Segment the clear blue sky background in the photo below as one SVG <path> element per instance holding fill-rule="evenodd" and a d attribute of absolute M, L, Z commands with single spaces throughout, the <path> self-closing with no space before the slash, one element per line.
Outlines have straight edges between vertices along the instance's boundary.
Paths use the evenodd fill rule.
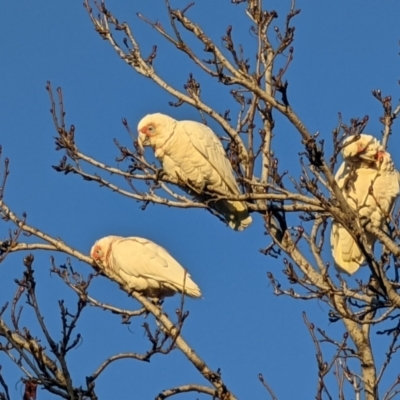
<path fill-rule="evenodd" d="M 203 291 L 204 300 L 186 302 L 191 314 L 184 328 L 184 337 L 213 369 L 221 368 L 225 383 L 242 399 L 269 398 L 256 377 L 262 372 L 280 399 L 295 398 L 314 398 L 317 372 L 313 346 L 300 314 L 304 309 L 317 325 L 340 339 L 342 330 L 339 324 L 331 325 L 327 317 L 328 307 L 323 303 L 295 301 L 284 297 L 275 297 L 266 277 L 270 270 L 285 284 L 282 261 L 264 257 L 258 250 L 268 244 L 260 217 L 243 233 L 233 232 L 205 211 L 168 209 L 161 206 L 151 206 L 143 213 L 139 204 L 75 176 L 62 176 L 51 168 L 63 155 L 54 151 L 54 132 L 45 85 L 47 80 L 64 89 L 68 123 L 75 123 L 77 143 L 83 152 L 111 164 L 118 154 L 112 138 L 131 146 L 130 139 L 120 122 L 125 116 L 134 128 L 143 115 L 150 112 L 165 112 L 179 119 L 199 119 L 197 112 L 189 107 L 169 108 L 168 101 L 172 99 L 150 81 L 140 77 L 119 59 L 107 42 L 103 41 L 94 30 L 81 1 L 38 1 L 3 2 L 0 17 L 0 142 L 11 161 L 11 173 L 6 192 L 6 201 L 17 212 L 27 211 L 30 223 L 87 253 L 97 238 L 110 234 L 144 236 L 166 247 L 190 272 Z M 371 95 L 371 90 L 378 88 L 398 99 L 400 2 L 392 0 L 337 0 L 333 1 L 298 1 L 302 12 L 295 20 L 295 58 L 288 74 L 291 104 L 310 130 L 317 131 L 329 142 L 331 130 L 337 125 L 337 113 L 342 112 L 345 120 L 370 115 L 368 131 L 380 137 L 380 105 Z M 122 398 L 151 399 L 163 389 L 187 383 L 204 382 L 197 372 L 178 351 L 168 356 L 155 356 L 149 364 L 126 359 L 112 365 L 97 382 L 97 392 L 100 399 Z M 79 326 L 84 341 L 69 359 L 75 385 L 85 384 L 85 378 L 107 357 L 119 352 L 144 351 L 147 345 L 139 319 L 134 320 L 129 328 L 120 324 L 118 317 L 95 309 L 86 309 Z M 154 0 L 110 0 L 107 5 L 121 21 L 128 21 L 141 43 L 143 54 L 150 53 L 153 44 L 160 46 L 155 66 L 168 81 L 181 89 L 190 71 L 201 80 L 203 76 L 134 14 L 139 11 L 152 19 L 166 20 L 162 2 Z M 234 25 L 234 37 L 249 50 L 255 42 L 249 31 L 250 21 L 244 14 L 244 6 L 231 6 L 229 1 L 200 0 L 189 14 L 219 44 L 228 24 Z M 59 279 L 49 274 L 49 253 L 37 254 L 35 266 L 41 303 L 51 332 L 57 337 L 61 328 L 56 300 L 65 299 L 72 309 L 76 299 Z M 276 127 L 276 152 L 283 169 L 289 169 L 296 178 L 300 173 L 295 159 L 300 148 L 298 133 L 285 122 Z M 0 305 L 10 298 L 15 289 L 14 279 L 22 274 L 22 253 L 9 257 L 0 267 Z M 102 301 L 134 309 L 138 306 L 106 278 L 98 278 L 92 288 L 92 295 Z M 202 88 L 203 97 L 221 112 L 234 107 L 227 93 L 205 79 Z M 14 399 L 19 397 L 23 387 L 18 381 L 22 374 L 0 352 L 0 363 Z M 281 27 L 291 1 L 267 1 L 268 8 L 277 10 L 281 18 L 275 23 Z M 398 129 L 395 125 L 391 148 L 395 162 L 400 165 Z M 22 321 L 34 334 L 40 333 L 27 307 Z M 378 337 L 376 349 L 377 359 L 381 362 L 385 341 Z M 86 265 L 74 261 L 74 266 L 85 275 L 91 271 Z M 166 303 L 172 314 L 180 299 L 169 299 Z M 386 382 L 392 382 L 399 371 L 392 369 Z M 38 400 L 54 398 L 40 390 Z M 58 253 L 56 259 L 61 265 L 66 258 Z M 3 222 L 1 237 L 7 236 L 6 226 Z M 183 400 L 202 396 L 180 395 Z M 174 1 L 176 6 L 187 2 Z"/>

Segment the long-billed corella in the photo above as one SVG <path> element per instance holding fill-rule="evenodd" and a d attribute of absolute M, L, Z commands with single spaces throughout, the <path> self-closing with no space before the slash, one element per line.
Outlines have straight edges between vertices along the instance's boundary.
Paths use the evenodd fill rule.
<path fill-rule="evenodd" d="M 358 139 L 352 135 L 344 141 L 343 156 L 343 162 L 335 177 L 337 183 L 349 205 L 358 213 L 360 220 L 365 222 L 370 220 L 373 226 L 383 229 L 387 218 L 393 209 L 395 201 L 400 193 L 399 176 L 389 153 L 385 150 L 377 139 L 370 135 L 361 134 Z M 365 257 L 350 233 L 339 223 L 333 220 L 331 234 L 331 247 L 334 260 L 337 268 L 349 274 L 354 274 L 365 261 Z M 376 240 L 374 236 L 366 231 L 365 235 L 368 247 L 372 250 Z"/>
<path fill-rule="evenodd" d="M 203 124 L 193 121 L 178 121 L 166 115 L 159 113 L 146 115 L 139 123 L 138 127 L 139 135 L 138 142 L 140 146 L 151 146 L 157 159 L 161 161 L 164 172 L 193 189 L 200 198 L 205 192 L 222 195 L 236 196 L 241 194 L 230 162 L 220 141 L 211 129 Z M 251 224 L 252 220 L 248 212 L 245 202 L 230 200 L 219 200 L 214 203 L 214 209 L 221 214 L 231 228 L 237 230 L 243 230 Z"/>
<path fill-rule="evenodd" d="M 167 250 L 153 242 L 144 238 L 136 237 L 107 236 L 96 241 L 92 247 L 89 255 L 95 260 L 97 265 L 107 274 L 107 271 L 111 271 L 116 274 L 134 291 L 136 291 L 148 297 L 161 298 L 167 296 L 171 296 L 179 292 L 194 298 L 201 297 L 201 292 L 199 287 L 191 278 L 190 274 L 169 254 Z"/>

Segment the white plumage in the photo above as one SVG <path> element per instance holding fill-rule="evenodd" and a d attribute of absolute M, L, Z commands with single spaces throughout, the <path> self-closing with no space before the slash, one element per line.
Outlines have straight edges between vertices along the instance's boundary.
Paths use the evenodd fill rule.
<path fill-rule="evenodd" d="M 157 158 L 161 161 L 164 171 L 170 176 L 179 180 L 195 191 L 200 198 L 204 191 L 225 195 L 240 195 L 240 191 L 236 181 L 230 162 L 220 141 L 209 127 L 194 121 L 178 121 L 166 115 L 157 113 L 145 116 L 138 124 L 139 137 L 138 141 L 140 146 L 151 146 Z M 248 213 L 245 202 L 220 200 L 214 204 L 214 208 L 222 215 L 230 227 L 236 230 L 242 230 L 251 224 L 252 220 Z"/>
<path fill-rule="evenodd" d="M 351 136 L 344 141 L 345 146 L 342 151 L 344 160 L 335 177 L 337 183 L 349 205 L 357 212 L 362 222 L 370 221 L 376 227 L 384 230 L 386 218 L 392 211 L 396 198 L 400 194 L 399 177 L 389 153 L 385 151 L 377 139 L 370 135 L 362 134 L 354 141 L 355 137 Z M 331 237 L 331 247 L 334 260 L 338 269 L 349 274 L 354 274 L 365 260 L 365 258 L 360 249 L 347 230 L 335 220 L 332 224 Z M 372 251 L 376 239 L 366 231 L 366 237 L 368 245 Z M 372 193 L 369 191 L 372 184 Z"/>
<path fill-rule="evenodd" d="M 120 276 L 129 286 L 133 290 L 141 293 L 149 297 L 159 297 L 171 296 L 178 292 L 182 292 L 191 297 L 201 297 L 201 292 L 198 286 L 194 283 L 189 274 L 164 248 L 149 240 L 137 237 L 129 237 L 110 236 L 97 240 L 91 249 L 90 255 L 96 262 L 100 268 L 104 270 L 107 276 L 107 269 Z"/>

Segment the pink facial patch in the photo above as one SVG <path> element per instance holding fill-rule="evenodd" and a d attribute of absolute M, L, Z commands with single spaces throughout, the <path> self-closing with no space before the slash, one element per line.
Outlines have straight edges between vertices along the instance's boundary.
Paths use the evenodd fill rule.
<path fill-rule="evenodd" d="M 94 249 L 91 255 L 93 259 L 97 260 L 100 259 L 100 255 L 97 253 L 101 252 L 101 247 L 98 245 L 97 244 L 94 248 Z"/>
<path fill-rule="evenodd" d="M 140 128 L 140 132 L 149 137 L 154 135 L 150 132 L 149 127 L 153 128 L 155 127 L 151 124 L 149 124 L 145 126 L 141 129 Z"/>
<path fill-rule="evenodd" d="M 375 155 L 375 159 L 380 162 L 384 161 L 383 160 L 383 158 L 385 155 L 386 154 L 385 151 L 378 151 Z"/>

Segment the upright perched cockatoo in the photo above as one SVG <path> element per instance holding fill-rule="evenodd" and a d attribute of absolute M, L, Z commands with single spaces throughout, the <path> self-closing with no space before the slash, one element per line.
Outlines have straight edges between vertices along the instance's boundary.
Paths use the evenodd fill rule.
<path fill-rule="evenodd" d="M 335 177 L 337 183 L 349 205 L 356 211 L 362 222 L 370 221 L 376 227 L 384 229 L 386 218 L 392 211 L 396 199 L 400 192 L 399 177 L 389 153 L 384 150 L 378 139 L 362 133 L 357 141 L 353 135 L 342 142 L 345 146 L 342 151 L 344 161 L 340 167 Z M 334 220 L 332 224 L 331 237 L 331 247 L 334 260 L 338 269 L 349 274 L 354 274 L 365 260 L 365 258 L 360 249 L 346 229 Z M 369 232 L 364 233 L 371 251 L 376 240 Z M 372 193 L 369 191 L 372 184 Z"/>
<path fill-rule="evenodd" d="M 139 137 L 138 142 L 140 146 L 151 146 L 157 159 L 161 161 L 163 169 L 168 175 L 181 181 L 195 191 L 199 197 L 206 191 L 224 195 L 241 195 L 233 172 L 231 164 L 220 141 L 210 128 L 200 123 L 193 121 L 178 121 L 166 115 L 157 113 L 145 116 L 138 124 Z M 224 218 L 230 227 L 236 230 L 243 230 L 252 223 L 245 202 L 221 200 L 216 202 L 214 207 Z"/>
<path fill-rule="evenodd" d="M 99 267 L 107 274 L 107 270 L 110 270 L 124 280 L 132 290 L 139 292 L 148 297 L 154 297 L 159 298 L 167 296 L 171 296 L 178 292 L 186 294 L 191 297 L 201 297 L 201 292 L 198 286 L 194 283 L 189 274 L 164 248 L 149 240 L 137 237 L 131 237 L 107 236 L 95 242 L 90 251 L 90 255 L 96 262 Z"/>

